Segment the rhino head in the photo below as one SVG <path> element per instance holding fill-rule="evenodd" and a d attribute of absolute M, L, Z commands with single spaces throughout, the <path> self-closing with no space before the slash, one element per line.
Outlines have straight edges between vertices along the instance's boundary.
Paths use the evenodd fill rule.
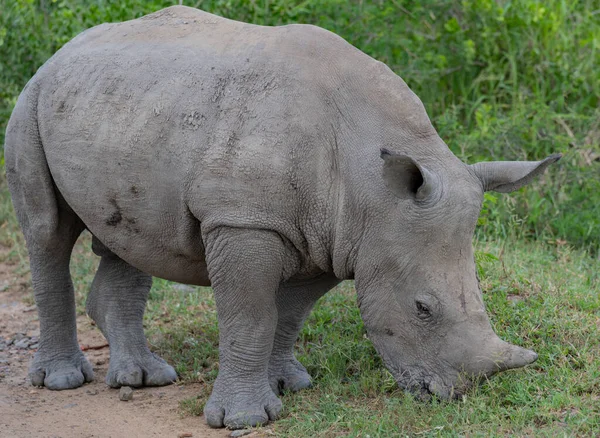
<path fill-rule="evenodd" d="M 503 370 L 521 367 L 536 361 L 537 353 L 503 341 L 493 331 L 486 312 L 476 273 L 472 243 L 472 238 L 483 200 L 484 191 L 510 192 L 518 189 L 543 172 L 546 167 L 559 159 L 561 155 L 553 155 L 540 162 L 485 162 L 468 166 L 457 159 L 449 166 L 432 161 L 429 165 L 421 164 L 409 156 L 382 149 L 385 209 L 364 240 L 370 240 L 367 256 L 358 258 L 355 276 L 360 309 L 369 336 L 387 366 L 401 387 L 425 397 L 432 394 L 445 399 L 459 397 L 474 382 Z"/>

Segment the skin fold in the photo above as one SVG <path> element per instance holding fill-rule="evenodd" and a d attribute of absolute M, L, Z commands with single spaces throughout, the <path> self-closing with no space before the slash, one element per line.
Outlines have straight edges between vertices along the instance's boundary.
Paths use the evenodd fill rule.
<path fill-rule="evenodd" d="M 191 8 L 175 6 L 132 21 L 96 26 L 70 41 L 41 68 L 22 91 L 7 128 L 5 155 L 8 183 L 30 255 L 32 278 L 41 326 L 40 346 L 30 367 L 31 383 L 53 389 L 72 389 L 94 378 L 91 367 L 78 348 L 69 258 L 76 239 L 85 228 L 93 234 L 93 251 L 102 258 L 85 308 L 109 341 L 111 354 L 107 384 L 114 387 L 168 384 L 178 378 L 173 368 L 148 350 L 141 323 L 152 276 L 214 288 L 220 331 L 220 371 L 204 413 L 209 426 L 237 428 L 274 421 L 282 407 L 278 392 L 309 387 L 311 378 L 293 355 L 293 346 L 304 321 L 316 301 L 343 279 L 355 279 L 360 310 L 370 338 L 401 386 L 420 394 L 451 398 L 459 395 L 476 379 L 533 362 L 537 354 L 501 341 L 492 330 L 478 285 L 471 241 L 485 190 L 504 192 L 520 189 L 560 156 L 536 162 L 491 162 L 466 165 L 455 157 L 434 130 L 420 100 L 390 69 L 326 30 L 306 25 L 263 27 L 228 20 Z"/>

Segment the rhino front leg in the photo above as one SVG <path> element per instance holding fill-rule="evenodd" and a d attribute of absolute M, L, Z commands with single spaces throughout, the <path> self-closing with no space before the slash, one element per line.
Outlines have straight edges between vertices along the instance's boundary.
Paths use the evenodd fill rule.
<path fill-rule="evenodd" d="M 303 365 L 296 359 L 293 351 L 296 340 L 305 320 L 308 316 L 317 300 L 341 281 L 330 274 L 324 274 L 308 281 L 283 283 L 278 292 L 277 299 L 278 321 L 274 343 L 269 365 L 269 379 L 272 390 L 278 395 L 284 390 L 297 391 L 311 386 L 311 378 Z"/>
<path fill-rule="evenodd" d="M 272 349 L 277 320 L 276 294 L 282 280 L 286 258 L 284 244 L 278 235 L 269 231 L 226 228 L 219 228 L 205 237 L 208 270 L 215 296 L 219 326 L 219 374 L 214 384 L 213 391 L 204 409 L 206 420 L 211 427 L 241 428 L 263 424 L 276 419 L 282 407 L 281 402 L 270 388 L 268 377 L 268 364 Z"/>
<path fill-rule="evenodd" d="M 175 370 L 162 359 L 149 350 L 143 328 L 143 317 L 149 291 L 152 284 L 152 277 L 138 270 L 121 259 L 113 253 L 94 237 L 92 245 L 94 252 L 102 258 L 86 303 L 86 311 L 95 321 L 108 341 L 110 348 L 110 363 L 106 381 L 110 387 L 130 386 L 134 387 L 167 385 L 178 379 Z"/>

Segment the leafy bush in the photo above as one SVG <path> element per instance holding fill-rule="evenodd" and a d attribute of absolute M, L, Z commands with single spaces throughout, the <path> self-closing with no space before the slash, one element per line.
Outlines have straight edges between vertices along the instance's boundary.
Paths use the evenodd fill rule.
<path fill-rule="evenodd" d="M 516 0 L 465 0 L 458 2 L 431 0 L 352 1 L 340 0 L 308 0 L 297 2 L 286 0 L 186 0 L 184 4 L 237 20 L 269 25 L 299 22 L 316 24 L 337 33 L 362 50 L 387 64 L 402 77 L 423 101 L 439 133 L 458 156 L 468 161 L 496 159 L 538 159 L 555 152 L 565 152 L 565 158 L 540 181 L 516 195 L 503 197 L 490 211 L 481 229 L 482 237 L 506 236 L 510 231 L 505 224 L 512 214 L 526 219 L 518 223 L 520 236 L 566 240 L 572 244 L 597 251 L 600 244 L 600 85 L 597 53 L 600 46 L 600 30 L 597 0 L 562 1 Z M 0 145 L 4 139 L 4 128 L 19 92 L 40 65 L 68 40 L 84 29 L 102 22 L 135 18 L 178 2 L 154 0 L 0 0 Z"/>

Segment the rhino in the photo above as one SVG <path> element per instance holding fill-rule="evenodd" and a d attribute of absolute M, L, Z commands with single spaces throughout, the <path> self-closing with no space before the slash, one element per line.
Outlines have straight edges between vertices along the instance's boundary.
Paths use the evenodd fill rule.
<path fill-rule="evenodd" d="M 540 161 L 462 163 L 449 149 L 434 129 L 419 98 L 388 68 L 329 31 L 308 24 L 265 27 L 228 20 L 193 8 L 174 6 L 134 20 L 91 27 L 68 43 L 40 68 L 21 93 L 6 129 L 5 159 L 8 184 L 29 253 L 33 287 L 40 320 L 40 343 L 28 372 L 32 384 L 54 390 L 74 388 L 94 379 L 92 368 L 78 347 L 74 293 L 68 265 L 75 241 L 85 229 L 92 233 L 92 249 L 101 259 L 85 307 L 110 344 L 110 364 L 105 383 L 112 387 L 166 385 L 178 379 L 174 369 L 149 349 L 141 323 L 153 276 L 192 285 L 213 286 L 219 325 L 219 373 L 204 411 L 209 426 L 236 428 L 259 425 L 276 419 L 281 409 L 280 392 L 310 387 L 310 375 L 294 356 L 294 343 L 316 300 L 343 280 L 353 279 L 366 332 L 399 386 L 420 396 L 459 397 L 471 385 L 502 370 L 522 367 L 537 360 L 534 352 L 502 341 L 492 330 L 476 275 L 472 239 L 485 191 L 508 192 L 520 189 L 561 157 L 557 154 Z"/>

